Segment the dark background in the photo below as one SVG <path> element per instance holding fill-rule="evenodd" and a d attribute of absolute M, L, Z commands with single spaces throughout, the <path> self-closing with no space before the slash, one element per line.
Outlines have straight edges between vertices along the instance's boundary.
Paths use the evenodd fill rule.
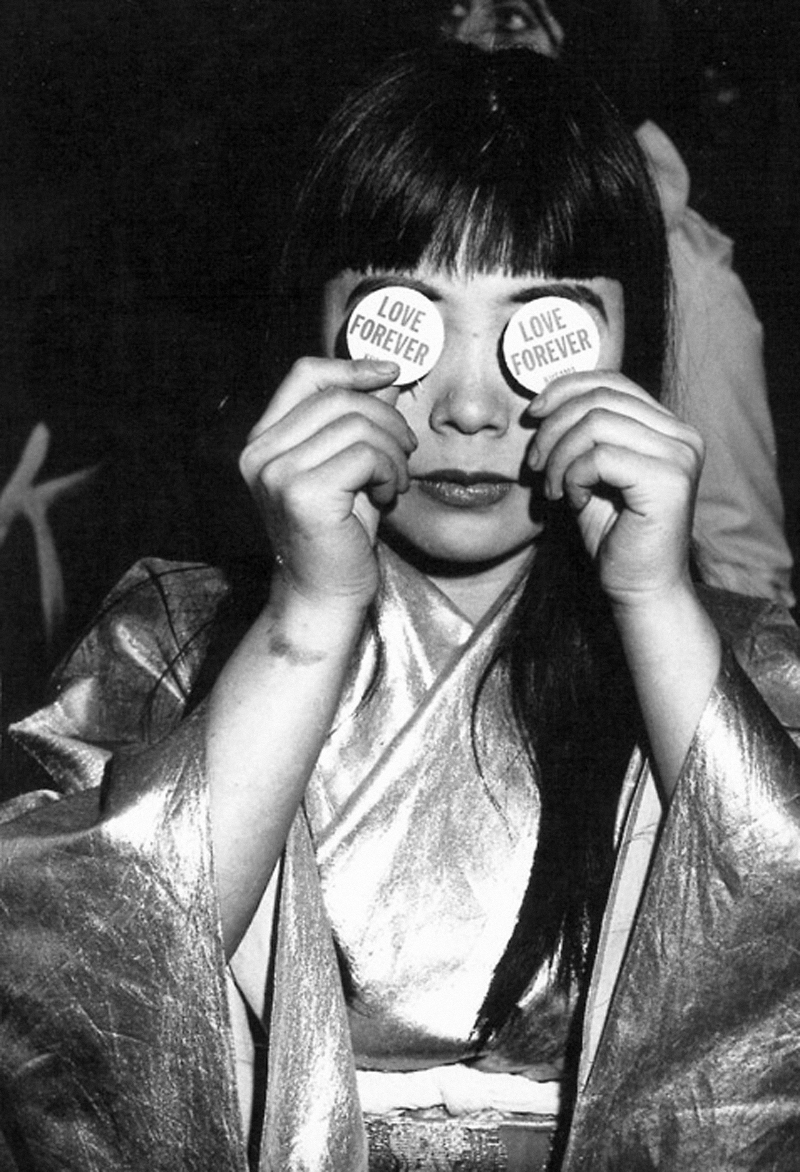
<path fill-rule="evenodd" d="M 0 195 L 2 274 L 0 481 L 4 484 L 34 423 L 45 419 L 54 439 L 41 479 L 98 464 L 90 491 L 56 506 L 52 516 L 66 576 L 68 618 L 54 644 L 44 644 L 35 582 L 19 567 L 31 562 L 29 525 L 17 521 L 0 553 L 0 644 L 16 643 L 15 659 L 4 664 L 7 716 L 35 703 L 43 674 L 125 567 L 143 553 L 216 560 L 254 549 L 259 542 L 231 464 L 245 418 L 253 419 L 266 390 L 262 356 L 275 247 L 291 205 L 293 180 L 330 105 L 379 55 L 431 34 L 438 14 L 431 0 L 6 0 L 0 15 L 3 184 Z M 646 110 L 671 134 L 691 169 L 694 207 L 736 239 L 736 263 L 766 327 L 768 372 L 791 545 L 800 553 L 800 458 L 795 440 L 798 360 L 800 356 L 800 180 L 797 0 L 716 0 L 695 4 L 675 1 L 655 60 L 638 63 L 649 79 Z"/>

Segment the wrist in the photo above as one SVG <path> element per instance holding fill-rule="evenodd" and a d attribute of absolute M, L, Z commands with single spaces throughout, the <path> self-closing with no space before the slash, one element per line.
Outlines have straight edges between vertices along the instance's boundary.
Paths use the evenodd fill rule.
<path fill-rule="evenodd" d="M 666 589 L 650 592 L 645 596 L 612 605 L 612 611 L 629 664 L 634 675 L 645 665 L 662 670 L 669 664 L 686 664 L 694 661 L 696 654 L 707 665 L 719 659 L 720 649 L 719 635 L 708 613 L 702 604 L 690 579 Z"/>
<path fill-rule="evenodd" d="M 655 592 L 647 598 L 615 609 L 614 615 L 643 716 L 658 777 L 667 796 L 672 793 L 697 726 L 719 672 L 722 650 L 719 634 L 690 582 L 669 590 Z"/>
<path fill-rule="evenodd" d="M 344 648 L 349 649 L 358 637 L 363 627 L 371 598 L 346 595 L 313 595 L 298 589 L 280 573 L 276 573 L 271 584 L 269 599 L 261 616 L 277 653 L 295 653 L 301 656 L 323 657 Z"/>
<path fill-rule="evenodd" d="M 612 613 L 619 627 L 630 624 L 646 624 L 655 620 L 661 621 L 672 614 L 677 615 L 698 608 L 703 609 L 691 578 L 687 575 L 676 580 L 656 587 L 634 591 L 630 591 L 609 598 Z"/>

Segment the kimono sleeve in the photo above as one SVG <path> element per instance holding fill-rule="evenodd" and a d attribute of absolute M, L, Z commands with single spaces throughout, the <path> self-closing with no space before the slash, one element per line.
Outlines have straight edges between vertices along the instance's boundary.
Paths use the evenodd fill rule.
<path fill-rule="evenodd" d="M 214 615 L 228 588 L 222 575 L 209 567 L 150 559 L 136 564 L 113 590 L 86 636 L 65 659 L 51 682 L 52 702 L 8 730 L 16 748 L 16 759 L 29 758 L 38 766 L 38 783 L 61 793 L 70 793 L 100 785 L 107 764 L 114 753 L 131 752 L 155 742 L 178 725 L 185 712 L 188 696 L 208 645 Z"/>
<path fill-rule="evenodd" d="M 726 650 L 722 671 L 702 717 L 660 837 L 598 1050 L 576 1108 L 565 1172 L 610 1172 L 621 1168 L 716 1172 L 796 1169 L 800 1139 L 800 755 L 790 734 L 798 725 L 798 635 L 776 607 L 747 625 L 730 621 L 741 608 L 723 599 L 723 619 L 737 651 Z"/>
<path fill-rule="evenodd" d="M 165 586 L 169 567 L 151 564 L 112 598 L 106 612 L 64 669 L 54 704 L 17 728 L 16 733 L 62 793 L 31 797 L 5 810 L 0 839 L 0 1169 L 89 1172 L 194 1169 L 198 1172 L 244 1172 L 247 1164 L 236 1091 L 204 777 L 202 709 L 181 721 L 191 668 L 180 662 L 167 683 L 159 683 L 189 627 L 204 615 L 189 615 Z M 156 680 L 156 720 L 145 730 L 143 699 L 152 693 Z"/>

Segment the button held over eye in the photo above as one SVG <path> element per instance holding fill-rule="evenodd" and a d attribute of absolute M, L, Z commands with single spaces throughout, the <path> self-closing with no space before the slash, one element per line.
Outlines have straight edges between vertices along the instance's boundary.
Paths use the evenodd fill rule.
<path fill-rule="evenodd" d="M 365 295 L 353 309 L 347 322 L 345 334 L 348 352 L 353 359 L 364 358 L 395 361 L 401 370 L 393 385 L 408 385 L 420 379 L 429 373 L 440 356 L 444 342 L 444 325 L 439 311 L 429 298 L 417 290 L 404 286 L 390 284 Z"/>
<path fill-rule="evenodd" d="M 552 380 L 565 374 L 594 369 L 599 361 L 600 335 L 594 316 L 582 305 L 570 299 L 556 296 L 545 296 L 531 301 L 520 307 L 509 320 L 503 333 L 502 352 L 508 372 L 519 386 L 534 394 L 541 393 Z"/>

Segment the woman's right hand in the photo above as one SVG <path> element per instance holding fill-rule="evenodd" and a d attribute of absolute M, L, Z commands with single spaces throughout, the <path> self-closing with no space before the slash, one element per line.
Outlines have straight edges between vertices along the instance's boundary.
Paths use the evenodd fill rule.
<path fill-rule="evenodd" d="M 206 719 L 206 769 L 209 781 L 215 869 L 227 955 L 232 955 L 260 902 L 334 718 L 366 609 L 378 585 L 378 568 L 373 549 L 380 510 L 408 487 L 407 456 L 416 442 L 395 404 L 399 389 L 390 386 L 398 368 L 364 361 L 307 358 L 296 363 L 252 432 L 241 458 L 242 473 L 257 503 L 278 561 L 268 602 L 221 671 L 210 694 Z"/>
<path fill-rule="evenodd" d="M 416 446 L 415 437 L 395 405 L 400 390 L 390 385 L 398 371 L 393 363 L 305 357 L 295 363 L 251 433 L 240 460 L 240 468 L 264 522 L 284 586 L 307 602 L 365 607 L 372 600 L 379 581 L 374 549 L 380 508 L 390 505 L 409 485 L 407 457 Z"/>

